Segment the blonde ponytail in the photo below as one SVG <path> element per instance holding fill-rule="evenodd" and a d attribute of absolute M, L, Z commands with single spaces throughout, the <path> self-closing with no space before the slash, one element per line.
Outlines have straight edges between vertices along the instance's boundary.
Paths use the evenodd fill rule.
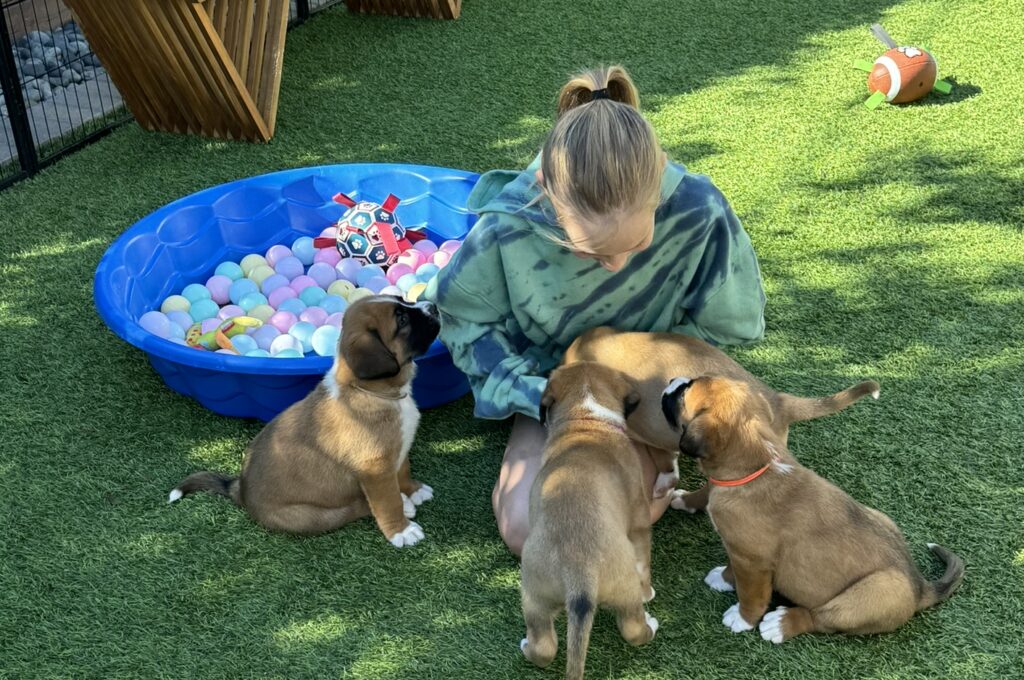
<path fill-rule="evenodd" d="M 658 199 L 663 163 L 663 157 L 653 129 L 639 112 L 639 94 L 628 73 L 620 65 L 585 71 L 573 77 L 561 90 L 558 102 L 558 118 L 542 149 L 543 187 L 560 215 L 568 215 L 575 219 L 591 220 L 639 208 L 653 207 Z"/>

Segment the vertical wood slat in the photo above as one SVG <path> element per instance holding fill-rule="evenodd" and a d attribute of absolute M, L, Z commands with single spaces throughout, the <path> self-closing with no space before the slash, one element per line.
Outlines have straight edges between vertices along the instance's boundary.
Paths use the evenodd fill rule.
<path fill-rule="evenodd" d="M 351 12 L 413 17 L 423 17 L 447 19 L 458 19 L 461 9 L 461 0 L 346 0 L 346 5 Z"/>
<path fill-rule="evenodd" d="M 288 0 L 103 0 L 64 0 L 81 21 L 82 28 L 138 122 L 146 129 L 196 133 L 212 136 L 268 141 L 274 133 L 289 9 Z"/>

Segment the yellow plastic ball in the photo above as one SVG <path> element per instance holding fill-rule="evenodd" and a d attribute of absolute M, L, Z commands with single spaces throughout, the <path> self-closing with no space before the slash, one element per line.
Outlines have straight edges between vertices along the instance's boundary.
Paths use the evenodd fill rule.
<path fill-rule="evenodd" d="M 274 269 L 267 265 L 259 265 L 250 272 L 247 277 L 261 287 L 264 280 L 275 273 Z"/>
<path fill-rule="evenodd" d="M 405 296 L 406 300 L 410 302 L 417 302 L 418 299 L 427 288 L 427 284 L 422 282 L 412 285 Z"/>
<path fill-rule="evenodd" d="M 350 292 L 347 299 L 350 304 L 367 297 L 371 297 L 375 294 L 371 290 L 363 288 L 356 288 Z"/>
<path fill-rule="evenodd" d="M 262 255 L 255 254 L 251 254 L 246 256 L 241 260 L 240 264 L 244 276 L 248 277 L 252 270 L 259 266 L 265 266 L 268 264 L 266 260 Z"/>
<path fill-rule="evenodd" d="M 328 294 L 338 296 L 350 301 L 349 296 L 356 288 L 354 284 L 346 280 L 339 279 L 331 283 L 327 289 Z"/>
<path fill-rule="evenodd" d="M 171 295 L 164 300 L 161 306 L 160 311 L 166 314 L 174 311 L 187 312 L 190 310 L 191 304 L 189 300 L 183 296 L 179 295 Z"/>
<path fill-rule="evenodd" d="M 256 318 L 265 323 L 266 323 L 271 316 L 275 313 L 275 309 L 269 305 L 265 304 L 261 304 L 254 307 L 248 312 L 248 316 Z"/>

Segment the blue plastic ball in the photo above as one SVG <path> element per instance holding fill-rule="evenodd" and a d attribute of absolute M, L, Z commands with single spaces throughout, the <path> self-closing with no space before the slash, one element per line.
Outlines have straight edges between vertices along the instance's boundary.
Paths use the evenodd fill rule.
<path fill-rule="evenodd" d="M 186 286 L 180 294 L 187 299 L 193 304 L 198 301 L 204 299 L 210 299 L 211 295 L 210 291 L 203 284 L 193 283 Z"/>
<path fill-rule="evenodd" d="M 192 304 L 189 312 L 193 320 L 199 322 L 216 317 L 220 309 L 216 302 L 211 299 L 203 299 Z"/>
<path fill-rule="evenodd" d="M 288 298 L 280 303 L 278 306 L 278 311 L 283 311 L 290 312 L 297 315 L 306 309 L 307 305 L 300 298 Z"/>
<path fill-rule="evenodd" d="M 315 250 L 313 239 L 309 237 L 300 237 L 293 243 L 291 248 L 292 254 L 302 262 L 302 264 L 308 266 L 313 263 L 316 249 Z"/>
<path fill-rule="evenodd" d="M 397 287 L 404 293 L 407 293 L 412 286 L 420 282 L 415 274 L 407 274 L 400 277 L 396 282 Z"/>
<path fill-rule="evenodd" d="M 255 292 L 253 293 L 249 293 L 242 297 L 238 302 L 238 306 L 242 308 L 247 313 L 257 306 L 267 304 L 267 298 L 261 293 Z"/>
<path fill-rule="evenodd" d="M 319 302 L 319 306 L 326 311 L 329 315 L 332 314 L 345 311 L 348 303 L 344 298 L 336 295 L 327 295 Z"/>
<path fill-rule="evenodd" d="M 289 284 L 289 279 L 283 275 L 275 273 L 263 280 L 263 281 L 260 287 L 261 291 L 264 295 L 269 295 L 272 291 Z"/>
<path fill-rule="evenodd" d="M 169 323 L 169 331 L 168 339 L 179 339 L 184 340 L 186 333 L 186 329 L 182 328 L 182 327 L 175 323 Z"/>
<path fill-rule="evenodd" d="M 302 358 L 303 354 L 298 351 L 294 349 L 283 349 L 273 356 L 276 358 Z"/>
<path fill-rule="evenodd" d="M 383 277 L 386 279 L 384 270 L 380 267 L 376 265 L 367 265 L 359 270 L 356 276 L 356 282 L 358 286 L 364 286 L 371 280 L 376 277 Z"/>
<path fill-rule="evenodd" d="M 288 333 L 302 344 L 303 351 L 308 352 L 312 350 L 312 336 L 316 330 L 316 326 L 310 322 L 300 321 L 295 324 L 289 329 Z"/>
<path fill-rule="evenodd" d="M 237 305 L 243 297 L 251 293 L 259 293 L 259 286 L 253 281 L 246 278 L 241 278 L 233 282 L 229 290 L 229 297 L 232 303 Z"/>
<path fill-rule="evenodd" d="M 441 270 L 437 265 L 430 263 L 426 263 L 416 269 L 416 274 L 420 281 L 427 282 L 437 274 Z"/>
<path fill-rule="evenodd" d="M 167 338 L 171 336 L 173 332 L 172 326 L 178 325 L 170 322 L 169 316 L 159 311 L 149 311 L 142 315 L 139 321 L 139 325 L 148 332 L 163 338 Z"/>
<path fill-rule="evenodd" d="M 233 281 L 243 278 L 243 271 L 240 265 L 236 263 L 227 261 L 218 264 L 214 274 L 226 276 Z"/>
<path fill-rule="evenodd" d="M 314 306 L 319 304 L 327 295 L 326 291 L 316 286 L 309 286 L 301 291 L 299 295 L 299 299 L 308 306 Z"/>
<path fill-rule="evenodd" d="M 259 349 L 256 340 L 249 336 L 244 334 L 240 334 L 230 339 L 233 346 L 239 353 L 244 355 L 249 353 L 251 351 Z"/>
<path fill-rule="evenodd" d="M 251 357 L 257 357 L 266 358 L 272 356 L 267 350 L 261 349 L 256 349 L 245 353 L 244 356 Z"/>
<path fill-rule="evenodd" d="M 320 356 L 334 356 L 336 352 L 340 331 L 339 329 L 329 325 L 326 325 L 316 329 L 312 336 L 311 342 L 313 350 Z"/>

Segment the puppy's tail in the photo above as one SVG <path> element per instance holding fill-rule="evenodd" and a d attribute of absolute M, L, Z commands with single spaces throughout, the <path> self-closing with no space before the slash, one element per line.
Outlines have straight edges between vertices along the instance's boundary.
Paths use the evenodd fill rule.
<path fill-rule="evenodd" d="M 965 568 L 965 563 L 961 558 L 951 551 L 937 544 L 929 543 L 928 548 L 946 564 L 946 570 L 942 577 L 934 581 L 925 582 L 921 597 L 917 607 L 918 611 L 932 606 L 945 600 L 957 590 L 963 579 Z"/>
<path fill-rule="evenodd" d="M 168 497 L 168 503 L 172 503 L 187 495 L 196 491 L 206 491 L 229 498 L 237 505 L 241 505 L 238 478 L 214 472 L 205 471 L 192 474 L 187 477 L 176 487 L 170 493 Z"/>
<path fill-rule="evenodd" d="M 581 588 L 572 590 L 566 600 L 566 605 L 568 618 L 567 625 L 567 645 L 566 680 L 582 680 L 584 676 L 584 670 L 590 635 L 596 611 L 596 588 Z"/>
<path fill-rule="evenodd" d="M 817 398 L 810 398 L 798 397 L 783 393 L 779 393 L 782 409 L 782 416 L 787 424 L 794 422 L 814 419 L 833 414 L 849 406 L 869 394 L 876 399 L 880 396 L 880 385 L 874 381 L 865 381 L 827 397 Z"/>

